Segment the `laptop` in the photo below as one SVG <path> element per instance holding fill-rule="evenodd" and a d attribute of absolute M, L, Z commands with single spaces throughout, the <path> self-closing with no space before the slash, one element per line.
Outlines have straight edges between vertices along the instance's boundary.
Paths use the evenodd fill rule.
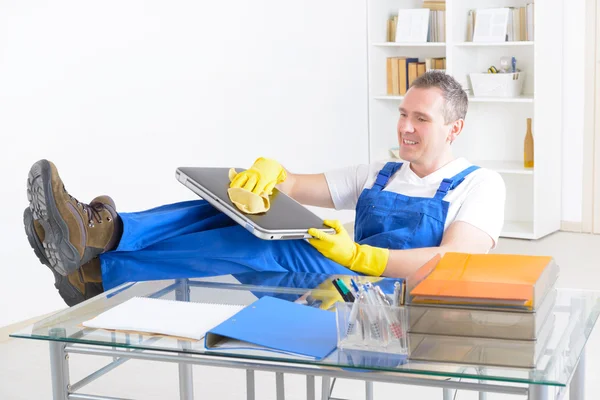
<path fill-rule="evenodd" d="M 242 212 L 230 201 L 227 191 L 230 183 L 228 174 L 230 168 L 206 167 L 179 167 L 176 171 L 176 177 L 178 181 L 191 190 L 214 207 L 227 215 L 254 235 L 265 240 L 289 240 L 311 238 L 307 231 L 311 228 L 317 228 L 334 235 L 335 230 L 325 225 L 322 219 L 299 203 L 276 188 L 273 189 L 273 193 L 270 197 L 270 209 L 265 213 L 249 215 Z M 237 172 L 245 169 L 236 168 Z"/>

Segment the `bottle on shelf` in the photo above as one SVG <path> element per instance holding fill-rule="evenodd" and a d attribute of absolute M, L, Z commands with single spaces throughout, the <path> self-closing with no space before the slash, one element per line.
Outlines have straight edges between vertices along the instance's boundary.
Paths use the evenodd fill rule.
<path fill-rule="evenodd" d="M 531 124 L 533 119 L 527 117 L 527 128 L 525 137 L 524 142 L 524 168 L 534 168 L 534 141 L 533 137 Z"/>

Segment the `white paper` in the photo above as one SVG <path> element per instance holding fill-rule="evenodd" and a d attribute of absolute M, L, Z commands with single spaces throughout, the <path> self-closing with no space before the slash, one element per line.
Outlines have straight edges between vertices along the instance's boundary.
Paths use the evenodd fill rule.
<path fill-rule="evenodd" d="M 475 26 L 473 38 L 473 42 L 505 42 L 506 38 L 508 21 L 510 9 L 508 8 L 497 8 L 493 9 L 477 9 Z"/>
<path fill-rule="evenodd" d="M 162 334 L 198 340 L 202 339 L 208 331 L 228 319 L 241 310 L 245 306 L 187 302 L 161 299 L 134 297 L 102 313 L 96 317 L 83 323 L 84 327 L 117 330 L 142 332 L 152 334 Z"/>
<path fill-rule="evenodd" d="M 398 13 L 398 19 L 396 33 L 395 42 L 401 42 L 405 43 L 410 42 L 427 42 L 427 38 L 429 26 L 429 16 L 430 10 L 425 8 L 421 8 L 419 9 L 400 9 Z"/>

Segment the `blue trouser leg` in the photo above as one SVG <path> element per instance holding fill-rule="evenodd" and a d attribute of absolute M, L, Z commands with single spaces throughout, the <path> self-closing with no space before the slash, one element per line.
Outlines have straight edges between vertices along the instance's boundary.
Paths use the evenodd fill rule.
<path fill-rule="evenodd" d="M 100 255 L 104 288 L 109 289 L 124 282 L 231 274 L 237 274 L 255 271 L 319 273 L 330 274 L 356 274 L 350 270 L 324 257 L 304 240 L 282 241 L 270 241 L 258 239 L 247 231 L 204 201 L 193 201 L 168 205 L 137 213 L 126 213 L 120 214 L 123 221 L 123 234 L 117 250 Z"/>

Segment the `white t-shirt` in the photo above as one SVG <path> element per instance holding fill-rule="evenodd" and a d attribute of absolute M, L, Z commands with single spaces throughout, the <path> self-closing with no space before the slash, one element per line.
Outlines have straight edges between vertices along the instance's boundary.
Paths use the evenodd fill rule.
<path fill-rule="evenodd" d="M 450 203 L 444 230 L 454 221 L 464 221 L 476 227 L 485 232 L 493 239 L 495 247 L 503 226 L 506 191 L 503 179 L 497 172 L 483 168 L 479 168 L 468 175 L 458 187 L 448 192 L 444 199 Z M 335 170 L 325 173 L 332 199 L 336 210 L 355 210 L 359 196 L 364 189 L 372 187 L 379 171 L 383 168 L 386 162 L 378 162 L 368 165 L 358 165 Z M 397 193 L 412 197 L 433 197 L 444 177 L 450 179 L 473 164 L 463 158 L 459 158 L 447 164 L 438 170 L 422 178 L 418 177 L 412 170 L 408 162 L 403 163 L 402 168 L 392 176 L 383 190 Z"/>

